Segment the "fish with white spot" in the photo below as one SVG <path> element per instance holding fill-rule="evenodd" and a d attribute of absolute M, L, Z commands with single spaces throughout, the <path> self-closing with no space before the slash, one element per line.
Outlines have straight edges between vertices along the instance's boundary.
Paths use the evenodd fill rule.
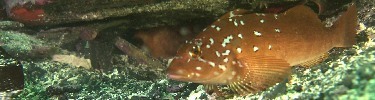
<path fill-rule="evenodd" d="M 313 62 L 318 63 L 317 59 L 322 58 L 328 51 L 334 47 L 349 47 L 355 44 L 357 21 L 356 7 L 353 5 L 349 6 L 348 10 L 342 13 L 340 17 L 332 27 L 325 27 L 314 11 L 303 5 L 298 5 L 280 14 L 266 13 L 260 16 L 254 13 L 249 13 L 245 10 L 235 10 L 228 13 L 221 17 L 221 21 L 214 22 L 211 27 L 220 27 L 220 31 L 214 28 L 208 28 L 203 32 L 199 34 L 192 40 L 192 44 L 186 44 L 178 50 L 177 57 L 171 63 L 167 71 L 169 78 L 175 80 L 199 83 L 204 84 L 209 87 L 207 91 L 211 91 L 218 92 L 213 87 L 225 85 L 233 92 L 241 95 L 245 95 L 258 92 L 266 89 L 286 79 L 290 74 L 291 66 L 302 65 Z M 241 25 L 238 25 L 236 21 L 239 21 Z M 195 72 L 195 76 L 190 74 Z M 209 47 L 204 46 L 209 45 Z"/>

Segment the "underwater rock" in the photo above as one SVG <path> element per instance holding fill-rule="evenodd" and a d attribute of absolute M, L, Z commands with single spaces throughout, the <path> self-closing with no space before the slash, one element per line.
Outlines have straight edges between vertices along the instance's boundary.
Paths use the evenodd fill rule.
<path fill-rule="evenodd" d="M 152 17 L 157 18 L 162 18 L 159 16 L 167 17 L 171 15 L 164 15 L 159 13 L 168 12 L 174 12 L 173 16 L 176 18 L 185 18 L 188 16 L 198 18 L 202 15 L 206 15 L 211 16 L 215 14 L 223 14 L 223 8 L 225 8 L 226 0 L 208 0 L 204 1 L 186 0 L 182 1 L 170 0 L 117 0 L 113 1 L 89 0 L 82 0 L 78 1 L 74 0 L 4 0 L 6 8 L 8 15 L 15 20 L 22 22 L 28 25 L 56 25 L 73 23 L 77 22 L 81 22 L 116 18 L 123 17 L 129 20 L 130 22 L 132 18 L 136 18 L 143 17 L 136 21 L 141 22 L 148 22 L 144 20 Z M 174 20 L 168 19 L 154 20 L 158 23 L 163 23 L 163 21 L 167 21 L 172 24 Z M 201 15 L 196 14 L 196 12 L 192 12 L 191 8 L 202 11 Z M 131 18 L 126 18 L 127 17 L 133 17 Z"/>
<path fill-rule="evenodd" d="M 55 95 L 62 95 L 66 93 L 76 93 L 82 90 L 83 88 L 81 86 L 77 85 L 69 85 L 65 86 L 50 86 L 46 88 L 46 90 L 47 94 L 52 96 Z"/>
<path fill-rule="evenodd" d="M 5 92 L 18 90 L 22 90 L 24 87 L 24 82 L 23 67 L 21 63 L 12 57 L 7 53 L 4 48 L 0 46 L 0 92 Z"/>

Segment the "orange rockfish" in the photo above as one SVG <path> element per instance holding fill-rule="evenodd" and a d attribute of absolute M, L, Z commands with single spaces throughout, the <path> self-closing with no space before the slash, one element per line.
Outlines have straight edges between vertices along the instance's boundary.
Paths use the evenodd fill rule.
<path fill-rule="evenodd" d="M 316 13 L 308 7 L 303 5 L 298 5 L 282 13 L 274 14 L 247 13 L 247 11 L 239 9 L 229 12 L 213 23 L 206 28 L 191 41 L 178 50 L 177 57 L 173 59 L 167 71 L 169 78 L 175 80 L 199 83 L 211 86 L 218 86 L 226 85 L 237 94 L 244 95 L 261 91 L 282 81 L 290 75 L 291 66 L 302 65 L 310 65 L 315 63 L 325 55 L 328 51 L 334 47 L 349 47 L 355 44 L 355 40 L 357 24 L 357 11 L 354 5 L 349 6 L 348 8 L 331 27 L 325 27 Z"/>

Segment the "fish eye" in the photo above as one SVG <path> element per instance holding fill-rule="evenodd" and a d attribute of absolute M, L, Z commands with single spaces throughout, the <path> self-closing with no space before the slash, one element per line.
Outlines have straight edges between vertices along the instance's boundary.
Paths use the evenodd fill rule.
<path fill-rule="evenodd" d="M 200 47 L 196 46 L 192 47 L 193 48 L 189 51 L 189 55 L 194 58 L 197 58 L 201 56 L 201 51 Z"/>

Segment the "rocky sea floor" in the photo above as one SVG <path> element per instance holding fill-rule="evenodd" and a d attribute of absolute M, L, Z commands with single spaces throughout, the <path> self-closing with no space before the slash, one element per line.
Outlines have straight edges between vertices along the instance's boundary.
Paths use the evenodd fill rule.
<path fill-rule="evenodd" d="M 197 84 L 178 82 L 166 79 L 166 77 L 154 79 L 148 74 L 146 65 L 138 64 L 134 63 L 128 56 L 122 55 L 115 55 L 116 60 L 112 67 L 112 69 L 106 72 L 101 72 L 89 68 L 77 67 L 77 65 L 85 65 L 85 61 L 80 62 L 68 63 L 59 62 L 50 57 L 40 57 L 33 51 L 35 47 L 49 46 L 51 44 L 28 34 L 27 31 L 22 31 L 2 30 L 0 27 L 0 42 L 3 48 L 16 56 L 21 62 L 24 68 L 25 82 L 25 89 L 19 94 L 15 94 L 10 98 L 17 99 L 37 99 L 41 100 L 48 99 L 85 99 L 83 100 L 92 99 L 118 99 L 122 100 L 131 99 L 135 100 L 160 99 L 211 99 L 212 97 L 206 94 L 201 85 Z M 344 100 L 348 99 L 369 100 L 375 100 L 375 23 L 374 14 L 370 9 L 375 9 L 374 4 L 361 2 L 359 5 L 360 19 L 360 27 L 358 31 L 358 42 L 354 47 L 345 49 L 339 49 L 324 62 L 308 69 L 302 68 L 293 68 L 293 73 L 289 82 L 281 83 L 267 90 L 257 94 L 241 97 L 235 96 L 231 99 L 292 99 L 296 100 L 307 99 L 337 99 Z M 0 21 L 2 27 L 25 27 L 17 22 L 6 21 Z M 78 59 L 74 61 L 81 61 L 82 58 L 77 57 L 63 56 L 67 59 Z M 57 50 L 67 55 L 71 53 L 62 50 Z M 134 70 L 142 70 L 138 72 L 134 72 Z"/>

